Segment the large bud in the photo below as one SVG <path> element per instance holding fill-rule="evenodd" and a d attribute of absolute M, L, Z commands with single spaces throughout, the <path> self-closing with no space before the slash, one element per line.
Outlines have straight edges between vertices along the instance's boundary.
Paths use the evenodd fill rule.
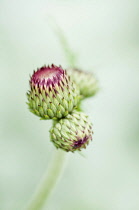
<path fill-rule="evenodd" d="M 81 112 L 78 112 L 74 110 L 74 111 L 65 118 L 58 121 L 55 121 L 53 126 L 50 131 L 50 136 L 51 140 L 57 148 L 60 148 L 68 152 L 69 151 L 73 152 L 77 150 L 79 150 L 79 152 L 82 148 L 86 148 L 86 147 L 92 138 L 92 123 L 88 120 L 88 116 Z"/>
<path fill-rule="evenodd" d="M 76 106 L 78 102 L 79 98 L 79 92 L 75 85 L 70 79 L 65 70 L 63 70 L 61 66 L 59 67 L 53 65 L 53 63 L 51 67 L 47 66 L 48 67 L 44 66 L 43 67 L 34 72 L 30 80 L 30 90 L 27 94 L 28 99 L 28 103 L 30 111 L 43 119 L 56 119 L 64 117 L 68 115 L 68 113 L 71 113 Z"/>
<path fill-rule="evenodd" d="M 95 95 L 99 88 L 98 87 L 98 82 L 93 74 L 88 72 L 85 72 L 75 68 L 69 68 L 67 72 L 76 84 L 78 87 L 80 91 L 80 93 L 82 96 L 82 98 L 94 96 L 92 95 Z"/>

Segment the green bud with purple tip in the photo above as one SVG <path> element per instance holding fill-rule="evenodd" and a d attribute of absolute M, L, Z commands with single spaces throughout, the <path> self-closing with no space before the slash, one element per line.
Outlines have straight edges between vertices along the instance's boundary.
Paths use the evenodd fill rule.
<path fill-rule="evenodd" d="M 67 115 L 67 117 L 56 121 L 55 120 L 53 126 L 50 131 L 50 138 L 56 148 L 59 148 L 68 152 L 69 151 L 73 152 L 76 151 L 81 151 L 81 149 L 86 148 L 86 147 L 92 139 L 92 124 L 84 113 L 80 112 L 74 110 L 72 113 Z"/>
<path fill-rule="evenodd" d="M 31 112 L 38 116 L 42 119 L 59 119 L 63 117 L 65 117 L 75 109 L 78 103 L 79 99 L 79 91 L 76 86 L 67 74 L 65 70 L 60 66 L 58 67 L 52 64 L 49 68 L 49 66 L 44 66 L 36 71 L 35 70 L 30 80 L 30 89 L 27 94 L 28 100 L 28 105 Z"/>

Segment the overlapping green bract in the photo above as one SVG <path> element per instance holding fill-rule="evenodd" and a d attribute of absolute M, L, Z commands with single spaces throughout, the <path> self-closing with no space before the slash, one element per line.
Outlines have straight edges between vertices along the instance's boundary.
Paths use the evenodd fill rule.
<path fill-rule="evenodd" d="M 90 97 L 95 95 L 97 92 L 99 88 L 98 87 L 98 82 L 94 75 L 91 73 L 82 71 L 76 68 L 71 68 L 67 70 L 67 72 L 78 87 L 80 91 L 80 93 L 82 96 L 82 98 Z"/>
<path fill-rule="evenodd" d="M 73 111 L 71 114 L 67 115 L 67 117 L 58 121 L 56 121 L 50 131 L 50 134 L 51 140 L 57 148 L 60 148 L 66 151 L 70 151 L 73 152 L 77 150 L 81 151 L 82 148 L 86 148 L 86 147 L 92 139 L 92 124 L 88 119 L 88 115 L 87 117 L 84 113 L 76 111 Z"/>
<path fill-rule="evenodd" d="M 79 91 L 75 84 L 71 81 L 70 77 L 65 73 L 67 72 L 63 70 L 64 72 L 60 77 L 59 81 L 54 82 L 52 77 L 51 81 L 52 80 L 51 84 L 47 85 L 47 83 L 42 85 L 43 84 L 39 85 L 36 83 L 35 85 L 31 83 L 30 86 L 30 90 L 27 94 L 28 100 L 28 105 L 31 112 L 40 117 L 43 119 L 59 119 L 68 115 L 68 113 L 71 113 L 73 109 L 75 109 L 78 103 L 79 99 Z M 42 78 L 45 79 L 49 79 L 47 78 Z M 48 69 L 51 70 L 51 68 Z"/>

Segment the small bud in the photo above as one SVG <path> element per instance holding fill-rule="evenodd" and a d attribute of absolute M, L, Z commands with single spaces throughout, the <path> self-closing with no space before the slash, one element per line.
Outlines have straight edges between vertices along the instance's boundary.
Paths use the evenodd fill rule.
<path fill-rule="evenodd" d="M 51 128 L 50 132 L 50 136 L 51 140 L 57 148 L 60 148 L 68 152 L 69 151 L 73 152 L 77 150 L 81 151 L 82 148 L 86 148 L 86 147 L 92 139 L 92 123 L 88 120 L 88 116 L 81 112 L 78 112 L 74 110 L 74 111 L 65 118 L 58 121 L 54 121 L 53 127 Z"/>
<path fill-rule="evenodd" d="M 75 68 L 70 68 L 72 69 L 68 69 L 67 73 L 76 84 L 78 87 L 83 98 L 87 97 L 91 97 L 91 96 L 95 95 L 99 88 L 98 87 L 98 82 L 93 74 L 88 72 L 85 72 Z"/>
<path fill-rule="evenodd" d="M 43 119 L 56 119 L 64 117 L 75 108 L 79 100 L 79 91 L 76 87 L 76 86 L 70 79 L 65 70 L 63 70 L 61 66 L 59 67 L 56 66 L 52 64 L 51 67 L 47 66 L 48 67 L 44 66 L 43 67 L 34 72 L 30 80 L 30 90 L 27 94 L 28 100 L 28 105 L 31 112 L 40 117 Z"/>

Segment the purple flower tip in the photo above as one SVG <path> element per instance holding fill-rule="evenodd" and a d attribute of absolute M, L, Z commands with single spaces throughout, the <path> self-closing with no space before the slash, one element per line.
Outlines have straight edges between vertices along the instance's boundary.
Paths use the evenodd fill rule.
<path fill-rule="evenodd" d="M 79 148 L 88 141 L 90 137 L 88 136 L 86 136 L 82 139 L 78 139 L 78 141 L 75 141 L 73 147 L 75 148 Z"/>
<path fill-rule="evenodd" d="M 34 85 L 38 85 L 38 87 L 40 86 L 44 86 L 44 85 L 48 87 L 51 85 L 53 85 L 58 84 L 61 79 L 61 77 L 63 77 L 65 73 L 65 71 L 60 65 L 59 67 L 53 64 L 51 66 L 47 65 L 49 66 L 44 66 L 39 69 L 38 68 L 36 72 L 35 70 L 31 78 L 30 83 L 30 84 L 34 86 Z"/>

